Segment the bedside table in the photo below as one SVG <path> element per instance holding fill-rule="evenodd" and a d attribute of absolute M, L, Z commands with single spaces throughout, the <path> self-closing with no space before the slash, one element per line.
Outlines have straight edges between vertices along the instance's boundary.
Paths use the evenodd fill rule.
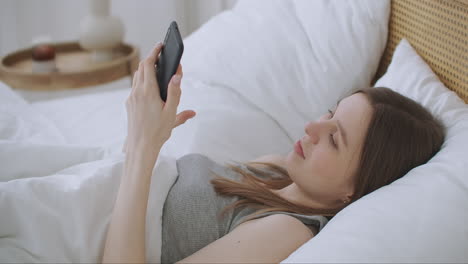
<path fill-rule="evenodd" d="M 39 94 L 61 94 L 60 98 L 65 94 L 80 94 L 80 88 L 95 86 L 109 86 L 108 83 L 127 77 L 131 77 L 127 87 L 131 87 L 131 82 L 134 72 L 137 70 L 139 61 L 139 51 L 137 47 L 124 43 L 115 49 L 115 57 L 113 60 L 104 62 L 95 62 L 91 60 L 91 53 L 81 48 L 78 42 L 55 43 L 56 56 L 55 58 L 58 71 L 49 73 L 40 73 L 32 72 L 32 60 L 31 56 L 32 48 L 20 50 L 7 55 L 1 59 L 0 70 L 0 80 L 24 95 Z"/>

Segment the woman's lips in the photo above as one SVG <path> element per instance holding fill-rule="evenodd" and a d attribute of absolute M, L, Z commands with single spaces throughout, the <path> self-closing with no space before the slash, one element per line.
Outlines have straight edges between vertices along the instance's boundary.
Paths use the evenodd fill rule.
<path fill-rule="evenodd" d="M 305 159 L 305 158 L 302 147 L 301 142 L 299 139 L 294 146 L 294 151 L 298 154 L 304 159 Z"/>

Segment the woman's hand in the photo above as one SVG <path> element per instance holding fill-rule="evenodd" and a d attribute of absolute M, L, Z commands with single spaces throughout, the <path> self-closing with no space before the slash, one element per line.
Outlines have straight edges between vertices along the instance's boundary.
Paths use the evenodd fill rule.
<path fill-rule="evenodd" d="M 195 117 L 195 111 L 187 110 L 177 114 L 177 109 L 181 95 L 180 83 L 183 74 L 181 65 L 179 65 L 176 74 L 172 77 L 168 87 L 168 94 L 166 102 L 162 101 L 158 84 L 155 75 L 155 64 L 162 47 L 160 42 L 152 51 L 147 58 L 141 61 L 137 70 L 134 75 L 131 93 L 126 102 L 127 115 L 128 121 L 128 132 L 124 150 L 128 154 L 142 151 L 147 155 L 157 156 L 161 147 L 171 136 L 172 129 L 184 123 L 189 119 Z"/>
<path fill-rule="evenodd" d="M 180 64 L 176 73 L 172 78 L 169 84 L 167 102 L 162 101 L 155 75 L 155 63 L 161 50 L 162 45 L 158 44 L 147 58 L 141 62 L 134 76 L 131 93 L 126 103 L 128 122 L 128 133 L 124 151 L 127 153 L 122 177 L 106 239 L 102 262 L 139 263 L 145 262 L 146 251 L 145 247 L 146 215 L 152 172 L 161 147 L 170 137 L 172 129 L 182 124 L 195 115 L 194 111 L 186 111 L 176 114 L 181 94 L 180 83 L 182 76 L 182 69 Z"/>

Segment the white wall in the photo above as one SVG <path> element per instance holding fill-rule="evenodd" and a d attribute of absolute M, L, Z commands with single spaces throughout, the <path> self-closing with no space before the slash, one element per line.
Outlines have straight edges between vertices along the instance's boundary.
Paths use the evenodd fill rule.
<path fill-rule="evenodd" d="M 33 39 L 39 36 L 48 36 L 54 41 L 62 41 L 77 40 L 79 32 L 79 25 L 82 18 L 87 14 L 88 6 L 88 1 L 82 0 L 0 0 L 0 57 L 12 51 L 30 46 Z M 125 29 L 125 42 L 139 46 L 142 56 L 148 53 L 156 42 L 162 41 L 170 21 L 176 20 L 184 37 L 196 29 L 211 17 L 225 9 L 231 8 L 237 0 L 111 0 L 111 14 L 119 17 L 123 22 Z"/>

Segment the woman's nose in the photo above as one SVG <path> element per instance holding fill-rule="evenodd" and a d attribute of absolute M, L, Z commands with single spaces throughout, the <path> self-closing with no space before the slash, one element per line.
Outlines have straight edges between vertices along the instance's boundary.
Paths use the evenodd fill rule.
<path fill-rule="evenodd" d="M 312 144 L 317 144 L 319 141 L 319 127 L 318 122 L 308 122 L 305 126 L 305 132 L 309 137 L 310 139 Z"/>
<path fill-rule="evenodd" d="M 311 143 L 316 144 L 318 144 L 322 135 L 324 135 L 328 133 L 331 133 L 333 129 L 333 125 L 332 122 L 328 121 L 318 121 L 314 122 L 308 122 L 305 126 L 305 133 L 310 137 Z"/>

